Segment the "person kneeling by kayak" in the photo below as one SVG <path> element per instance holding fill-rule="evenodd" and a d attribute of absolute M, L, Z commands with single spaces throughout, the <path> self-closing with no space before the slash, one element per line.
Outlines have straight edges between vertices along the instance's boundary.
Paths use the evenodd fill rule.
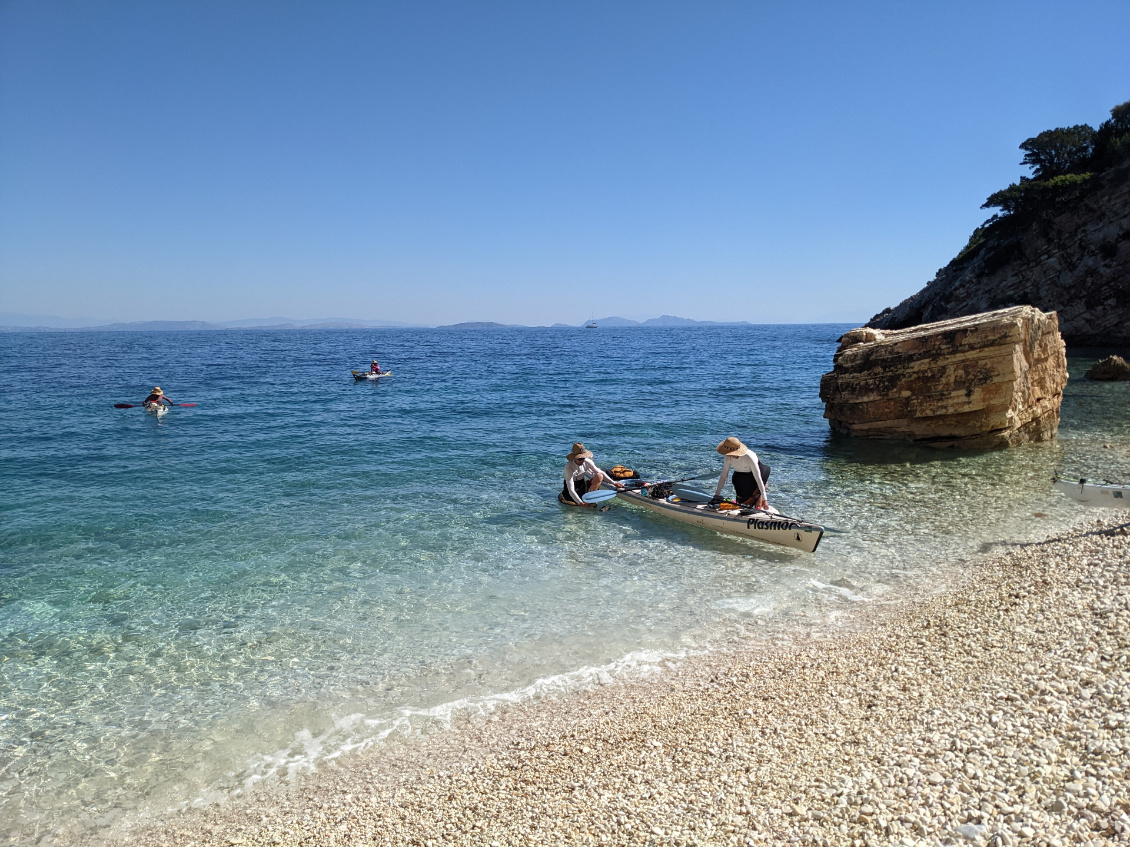
<path fill-rule="evenodd" d="M 723 468 L 713 500 L 719 500 L 729 472 L 733 469 L 732 481 L 737 501 L 743 505 L 749 505 L 765 511 L 768 507 L 766 484 L 771 468 L 760 461 L 755 453 L 735 437 L 728 437 L 718 445 L 717 452 L 725 457 Z"/>
<path fill-rule="evenodd" d="M 373 359 L 371 366 L 371 374 L 380 374 L 381 372 L 380 367 L 377 360 Z"/>
<path fill-rule="evenodd" d="M 583 506 L 593 506 L 582 501 L 583 494 L 599 489 L 604 481 L 609 481 L 619 490 L 623 490 L 624 486 L 615 480 L 607 473 L 596 466 L 592 460 L 593 453 L 585 448 L 583 444 L 578 442 L 573 444 L 572 450 L 566 457 L 568 461 L 564 469 L 564 481 L 563 494 L 576 504 Z M 581 490 L 578 494 L 576 483 L 582 481 Z"/>
<path fill-rule="evenodd" d="M 158 386 L 155 386 L 151 393 L 143 402 L 142 406 L 159 405 L 173 405 L 169 399 L 163 393 L 162 389 Z"/>

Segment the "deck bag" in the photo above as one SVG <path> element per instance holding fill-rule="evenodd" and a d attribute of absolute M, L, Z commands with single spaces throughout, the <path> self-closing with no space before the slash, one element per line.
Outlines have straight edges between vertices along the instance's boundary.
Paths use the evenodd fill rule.
<path fill-rule="evenodd" d="M 622 465 L 615 465 L 609 469 L 609 475 L 616 481 L 622 481 L 630 479 L 639 479 L 640 475 L 637 471 Z"/>

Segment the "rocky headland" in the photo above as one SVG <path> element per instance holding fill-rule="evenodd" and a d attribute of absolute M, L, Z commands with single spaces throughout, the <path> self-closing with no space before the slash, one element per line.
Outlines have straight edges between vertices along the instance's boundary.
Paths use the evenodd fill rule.
<path fill-rule="evenodd" d="M 855 329 L 843 335 L 830 372 L 822 377 L 819 396 L 825 403 L 825 415 L 833 430 L 852 436 L 909 441 L 938 447 L 997 448 L 1054 438 L 1058 428 L 1062 393 L 1068 377 L 1064 343 L 1059 333 L 1056 315 L 1023 306 L 897 330 Z"/>
<path fill-rule="evenodd" d="M 1069 346 L 1130 346 L 1130 101 L 1112 109 L 1111 118 L 1095 130 L 1085 125 L 1046 131 L 1020 145 L 1034 174 L 991 196 L 984 206 L 1001 210 L 975 231 L 966 247 L 918 293 L 874 316 L 867 326 L 878 329 L 899 329 L 1022 304 L 1058 313 L 1061 333 Z"/>

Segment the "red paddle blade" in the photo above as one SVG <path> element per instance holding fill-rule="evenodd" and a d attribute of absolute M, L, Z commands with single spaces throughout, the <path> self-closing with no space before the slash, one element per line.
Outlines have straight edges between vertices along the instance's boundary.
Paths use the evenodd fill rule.
<path fill-rule="evenodd" d="M 118 404 L 114 404 L 114 408 L 120 409 L 124 409 L 131 408 L 135 407 L 135 404 L 130 404 L 120 403 Z"/>
<path fill-rule="evenodd" d="M 179 403 L 181 404 L 176 404 L 177 406 L 184 407 L 194 407 L 198 405 L 197 403 Z"/>

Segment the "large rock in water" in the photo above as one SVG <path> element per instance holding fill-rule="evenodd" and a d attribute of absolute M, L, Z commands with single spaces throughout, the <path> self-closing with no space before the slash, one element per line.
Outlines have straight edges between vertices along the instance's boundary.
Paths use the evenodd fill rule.
<path fill-rule="evenodd" d="M 844 335 L 834 359 L 834 370 L 821 378 L 820 397 L 826 403 L 825 415 L 834 431 L 854 436 L 911 441 L 941 447 L 995 448 L 1054 438 L 1058 427 L 1062 393 L 1068 377 L 1064 342 L 1059 333 L 1057 315 L 1022 306 L 892 331 L 858 328 Z"/>

